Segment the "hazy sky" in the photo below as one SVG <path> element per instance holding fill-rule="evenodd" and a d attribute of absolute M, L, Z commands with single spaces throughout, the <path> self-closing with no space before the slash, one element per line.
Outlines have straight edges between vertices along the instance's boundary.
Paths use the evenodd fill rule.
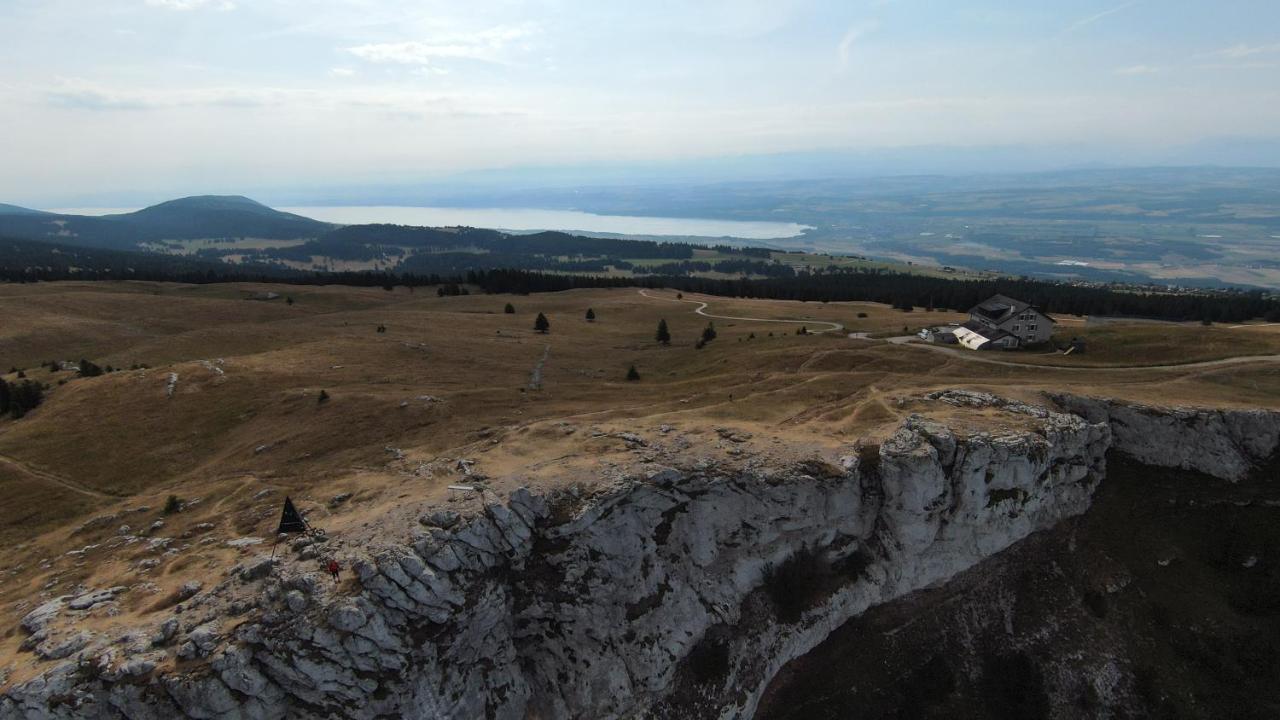
<path fill-rule="evenodd" d="M 1174 145 L 1218 137 L 1280 136 L 1280 2 L 1270 0 L 733 0 L 613 2 L 606 0 L 461 1 L 325 0 L 0 0 L 0 201 L 40 200 L 123 190 L 173 194 L 254 187 L 404 182 L 474 168 L 593 163 L 844 148 L 1008 144 Z"/>

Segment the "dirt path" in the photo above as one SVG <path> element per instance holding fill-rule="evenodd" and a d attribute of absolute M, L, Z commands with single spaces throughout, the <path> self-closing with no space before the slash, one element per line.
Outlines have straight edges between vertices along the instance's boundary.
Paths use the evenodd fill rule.
<path fill-rule="evenodd" d="M 775 323 L 800 324 L 806 326 L 813 325 L 826 327 L 825 329 L 815 330 L 809 329 L 810 334 L 818 334 L 830 332 L 836 332 L 844 330 L 844 326 L 836 322 L 813 320 L 797 320 L 717 315 L 706 312 L 707 302 L 677 298 L 669 298 L 651 295 L 646 290 L 640 289 L 639 294 L 649 299 L 696 304 L 700 306 L 693 311 L 699 315 L 714 319 Z"/>
<path fill-rule="evenodd" d="M 1145 365 L 1085 366 L 1076 366 L 1039 363 L 1025 363 L 992 358 L 977 351 L 961 351 L 930 344 L 909 342 L 904 341 L 912 338 L 894 338 L 889 341 L 901 347 L 910 347 L 942 353 L 962 361 L 1020 368 L 1043 368 L 1047 370 L 1087 371 L 1164 370 L 1180 370 L 1217 367 L 1256 362 L 1280 362 L 1280 355 L 1264 355 L 1242 356 L 1212 360 L 1183 363 Z"/>
<path fill-rule="evenodd" d="M 91 488 L 80 483 L 34 468 L 15 458 L 0 454 L 0 465 L 7 466 L 25 475 L 60 486 L 71 491 L 99 499 L 118 499 L 117 497 Z"/>

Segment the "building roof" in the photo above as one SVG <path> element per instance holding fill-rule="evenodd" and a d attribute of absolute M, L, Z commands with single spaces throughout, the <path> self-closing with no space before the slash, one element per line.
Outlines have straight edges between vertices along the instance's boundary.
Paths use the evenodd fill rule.
<path fill-rule="evenodd" d="M 1028 303 L 1001 294 L 997 294 L 970 309 L 970 314 L 984 317 L 995 323 L 1000 324 L 1029 309 L 1041 314 L 1051 322 L 1057 323 L 1054 319 Z"/>
<path fill-rule="evenodd" d="M 1007 337 L 1017 337 L 1004 330 L 985 326 L 975 320 L 971 320 L 955 329 L 955 335 L 959 343 L 970 349 L 976 350 L 981 349 L 988 344 Z"/>
<path fill-rule="evenodd" d="M 997 340 L 1013 334 L 1000 328 L 992 328 L 985 326 L 978 322 L 971 320 L 959 326 L 984 337 L 989 340 Z"/>

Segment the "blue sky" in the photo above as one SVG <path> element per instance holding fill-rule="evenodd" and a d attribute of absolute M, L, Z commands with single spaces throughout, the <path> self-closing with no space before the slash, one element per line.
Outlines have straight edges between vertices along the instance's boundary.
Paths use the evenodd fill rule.
<path fill-rule="evenodd" d="M 815 150 L 861 150 L 907 146 L 1083 146 L 1103 160 L 1117 148 L 1156 149 L 1226 137 L 1275 139 L 1280 129 L 1280 4 L 1272 0 L 978 0 L 730 0 L 618 2 L 566 0 L 438 2 L 373 0 L 3 0 L 0 4 L 0 200 L 81 199 L 120 189 L 162 195 L 276 186 L 410 182 L 475 169 L 653 161 Z"/>

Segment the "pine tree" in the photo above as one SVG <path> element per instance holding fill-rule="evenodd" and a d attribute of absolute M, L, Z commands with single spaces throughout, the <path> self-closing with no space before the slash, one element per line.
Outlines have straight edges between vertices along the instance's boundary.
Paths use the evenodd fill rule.
<path fill-rule="evenodd" d="M 705 344 L 715 339 L 717 335 L 713 322 L 709 322 L 702 334 L 702 339 Z"/>
<path fill-rule="evenodd" d="M 664 345 L 669 345 L 671 340 L 671 336 L 665 319 L 660 319 L 657 329 L 656 336 L 656 341 Z"/>
<path fill-rule="evenodd" d="M 287 305 L 292 306 L 295 302 L 292 296 L 287 296 L 286 299 L 286 303 Z"/>
<path fill-rule="evenodd" d="M 103 374 L 103 369 L 99 366 L 92 362 L 82 358 L 79 364 L 79 375 L 82 377 L 95 377 Z"/>
<path fill-rule="evenodd" d="M 549 332 L 550 325 L 548 320 L 543 313 L 540 312 L 537 317 L 534 324 L 534 329 L 539 333 L 545 334 Z"/>
<path fill-rule="evenodd" d="M 514 314 L 515 310 L 514 306 L 510 303 L 506 303 L 504 310 L 504 314 Z"/>
<path fill-rule="evenodd" d="M 626 381 L 640 381 L 640 375 L 637 370 L 637 369 L 633 363 L 629 368 L 629 369 L 626 375 Z"/>
<path fill-rule="evenodd" d="M 319 404 L 323 404 L 329 400 L 330 398 L 329 394 L 324 390 L 322 389 L 319 394 L 317 402 Z"/>
<path fill-rule="evenodd" d="M 8 413 L 10 407 L 11 397 L 11 392 L 8 383 L 1 379 L 0 380 L 0 416 Z"/>
<path fill-rule="evenodd" d="M 593 322 L 596 318 L 593 308 L 588 308 L 585 317 L 588 322 Z"/>

